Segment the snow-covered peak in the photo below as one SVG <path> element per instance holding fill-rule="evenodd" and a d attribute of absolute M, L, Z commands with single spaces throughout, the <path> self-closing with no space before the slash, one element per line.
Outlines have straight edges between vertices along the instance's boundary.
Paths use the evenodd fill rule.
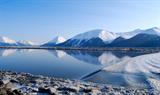
<path fill-rule="evenodd" d="M 138 34 L 143 32 L 144 30 L 139 29 L 135 29 L 135 30 L 129 32 L 119 33 L 119 34 L 122 38 L 129 39 Z"/>
<path fill-rule="evenodd" d="M 154 28 L 147 29 L 142 32 L 143 33 L 156 35 L 160 36 L 160 28 L 156 27 L 152 27 Z"/>
<path fill-rule="evenodd" d="M 71 39 L 73 39 L 86 40 L 94 38 L 99 38 L 103 40 L 105 42 L 111 41 L 115 39 L 118 35 L 116 33 L 112 33 L 112 32 L 100 29 L 95 29 L 97 30 L 93 30 L 83 33 L 79 34 L 76 36 Z"/>
<path fill-rule="evenodd" d="M 47 43 L 52 43 L 57 44 L 65 42 L 67 40 L 65 38 L 61 36 L 57 36 L 57 37 Z"/>
<path fill-rule="evenodd" d="M 0 38 L 0 42 L 5 43 L 12 44 L 16 44 L 16 41 L 6 37 L 2 36 Z"/>
<path fill-rule="evenodd" d="M 132 38 L 133 37 L 138 34 L 147 34 L 156 35 L 160 36 L 160 28 L 156 27 L 152 27 L 154 28 L 144 29 L 146 30 L 138 29 L 128 32 L 121 33 L 117 33 L 122 37 L 126 39 Z"/>
<path fill-rule="evenodd" d="M 33 42 L 25 40 L 21 40 L 23 41 L 19 41 L 20 44 L 27 45 L 35 45 Z"/>
<path fill-rule="evenodd" d="M 156 29 L 160 30 L 160 27 L 153 27 L 150 29 Z"/>

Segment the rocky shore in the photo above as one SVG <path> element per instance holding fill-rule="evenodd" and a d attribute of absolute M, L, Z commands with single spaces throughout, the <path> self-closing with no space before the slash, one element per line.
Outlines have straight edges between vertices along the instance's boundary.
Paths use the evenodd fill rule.
<path fill-rule="evenodd" d="M 34 75 L 27 73 L 19 73 L 7 71 L 0 71 L 0 95 L 159 95 L 160 93 L 160 92 L 158 92 L 146 89 L 133 89 L 121 87 L 112 87 L 105 84 L 97 84 L 89 82 L 85 82 L 77 80 L 68 80 L 57 78 L 41 76 L 42 75 Z"/>

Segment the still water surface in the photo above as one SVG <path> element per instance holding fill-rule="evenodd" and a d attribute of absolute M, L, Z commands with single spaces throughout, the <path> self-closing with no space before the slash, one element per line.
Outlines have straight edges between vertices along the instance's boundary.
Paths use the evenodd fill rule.
<path fill-rule="evenodd" d="M 159 74 L 156 73 L 154 76 L 151 74 L 143 74 L 145 73 L 140 74 L 136 74 L 124 72 L 115 72 L 104 70 L 104 68 L 116 65 L 117 64 L 126 60 L 132 59 L 139 56 L 148 55 L 143 53 L 127 52 L 111 52 L 107 51 L 103 52 L 83 51 L 71 51 L 51 50 L 46 50 L 16 49 L 0 49 L 0 69 L 3 70 L 7 70 L 19 72 L 23 72 L 35 74 L 38 74 L 46 76 L 51 76 L 60 78 L 71 79 L 80 79 L 86 81 L 90 81 L 98 83 L 103 83 L 115 86 L 137 87 L 142 88 L 152 88 L 152 86 L 150 82 L 148 82 L 148 77 L 152 76 L 156 81 L 160 80 Z M 160 70 L 159 66 L 157 68 Z M 137 67 L 132 67 L 135 68 Z"/>

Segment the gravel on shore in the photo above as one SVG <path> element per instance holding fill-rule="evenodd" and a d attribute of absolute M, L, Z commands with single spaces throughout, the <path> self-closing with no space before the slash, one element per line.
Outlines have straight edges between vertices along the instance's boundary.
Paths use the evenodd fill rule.
<path fill-rule="evenodd" d="M 40 75 L 34 75 L 27 73 L 19 73 L 8 71 L 0 71 L 0 95 L 160 95 L 160 92 L 158 92 L 146 89 L 134 89 L 122 87 L 115 87 L 109 86 L 105 84 L 98 84 L 90 82 L 85 82 L 78 80 L 71 80 L 56 78 L 51 77 L 47 77 Z"/>

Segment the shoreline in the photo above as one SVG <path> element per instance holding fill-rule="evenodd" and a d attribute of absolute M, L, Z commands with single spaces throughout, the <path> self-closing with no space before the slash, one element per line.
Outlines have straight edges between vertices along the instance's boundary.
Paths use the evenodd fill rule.
<path fill-rule="evenodd" d="M 0 95 L 6 95 L 10 94 L 15 95 L 38 95 L 42 94 L 49 95 L 64 95 L 68 94 L 75 95 L 80 94 L 99 95 L 104 95 L 108 94 L 115 95 L 152 95 L 156 95 L 160 94 L 160 92 L 152 91 L 152 89 L 140 89 L 120 87 L 113 87 L 106 84 L 98 84 L 90 82 L 86 82 L 79 80 L 73 80 L 58 78 L 50 77 L 39 75 L 33 75 L 29 73 L 18 73 L 10 71 L 0 71 Z"/>
<path fill-rule="evenodd" d="M 160 52 L 160 47 L 94 47 L 96 48 L 88 47 L 48 47 L 34 46 L 0 46 L 0 49 L 42 49 L 46 50 L 44 49 L 49 50 L 76 50 L 91 51 L 115 51 L 130 52 L 136 52 L 149 53 L 153 53 Z"/>

